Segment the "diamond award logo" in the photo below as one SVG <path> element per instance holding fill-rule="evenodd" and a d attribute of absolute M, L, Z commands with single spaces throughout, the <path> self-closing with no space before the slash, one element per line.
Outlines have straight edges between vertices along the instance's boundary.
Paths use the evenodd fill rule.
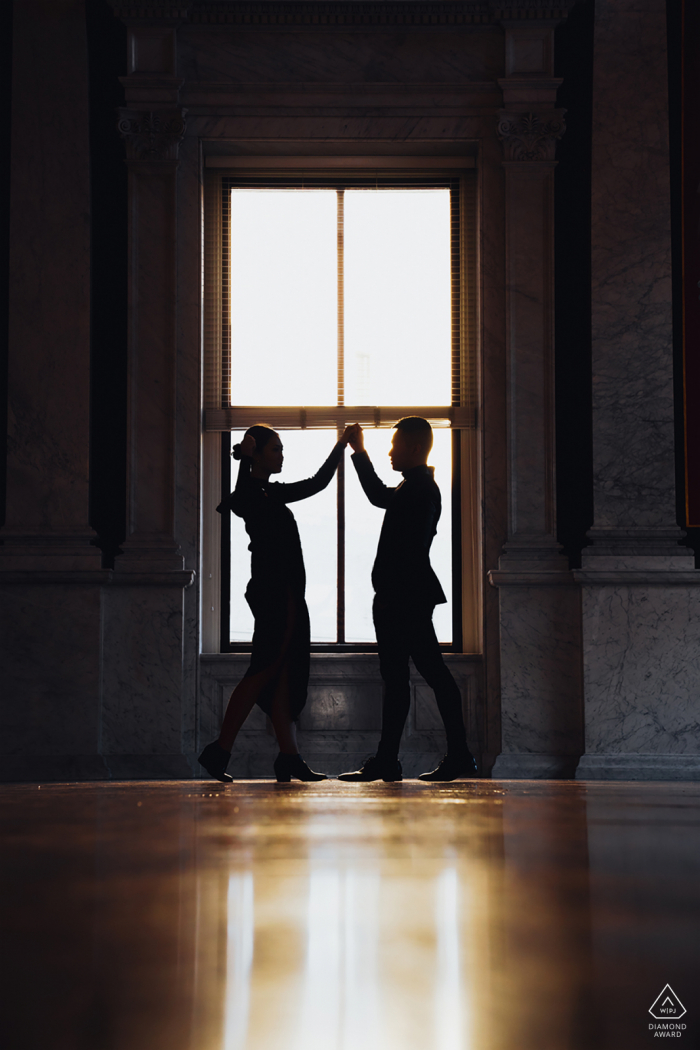
<path fill-rule="evenodd" d="M 685 1008 L 668 983 L 664 988 L 652 1005 L 649 1010 L 650 1015 L 658 1020 L 679 1019 L 687 1012 Z"/>

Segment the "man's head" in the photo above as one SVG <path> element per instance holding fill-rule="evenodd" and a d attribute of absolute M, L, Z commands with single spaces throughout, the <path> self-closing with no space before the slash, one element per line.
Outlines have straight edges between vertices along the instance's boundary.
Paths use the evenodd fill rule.
<path fill-rule="evenodd" d="M 418 416 L 409 416 L 402 419 L 396 424 L 389 455 L 393 470 L 401 472 L 426 463 L 433 443 L 432 427 L 426 419 Z"/>

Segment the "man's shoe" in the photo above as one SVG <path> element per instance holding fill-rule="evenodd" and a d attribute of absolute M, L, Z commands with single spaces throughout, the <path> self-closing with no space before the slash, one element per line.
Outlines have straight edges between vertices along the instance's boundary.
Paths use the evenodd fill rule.
<path fill-rule="evenodd" d="M 445 755 L 439 764 L 433 771 L 421 774 L 418 779 L 422 781 L 435 782 L 446 782 L 461 778 L 473 778 L 477 776 L 476 761 L 468 750 L 464 753 Z"/>
<path fill-rule="evenodd" d="M 398 759 L 392 760 L 383 759 L 378 756 L 371 756 L 358 771 L 340 774 L 338 779 L 347 782 L 366 782 L 380 780 L 387 782 L 393 782 L 402 781 L 402 768 Z"/>
<path fill-rule="evenodd" d="M 281 783 L 289 783 L 292 777 L 304 782 L 320 781 L 328 778 L 326 774 L 312 771 L 299 754 L 291 755 L 279 752 L 273 766 L 277 781 Z"/>
<path fill-rule="evenodd" d="M 217 740 L 206 746 L 201 753 L 198 758 L 199 763 L 204 767 L 211 776 L 224 783 L 232 782 L 233 778 L 225 771 L 231 756 L 231 752 L 227 751 L 221 747 Z"/>

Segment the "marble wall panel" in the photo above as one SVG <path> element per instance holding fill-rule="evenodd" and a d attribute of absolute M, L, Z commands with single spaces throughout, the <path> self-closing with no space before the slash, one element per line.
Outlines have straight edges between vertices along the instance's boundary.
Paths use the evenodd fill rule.
<path fill-rule="evenodd" d="M 494 767 L 494 776 L 516 775 L 517 756 L 524 755 L 579 757 L 583 749 L 582 712 L 580 690 L 580 597 L 576 586 L 518 586 L 499 586 L 501 641 L 501 686 L 502 752 Z M 549 769 L 552 763 L 545 761 L 543 766 Z"/>
<path fill-rule="evenodd" d="M 700 777 L 700 706 L 696 695 L 700 657 L 700 599 L 689 553 L 676 545 L 681 535 L 676 523 L 671 292 L 671 259 L 666 30 L 666 6 L 663 0 L 599 0 L 596 4 L 593 118 L 592 241 L 593 410 L 595 545 L 582 553 L 583 650 L 586 750 L 576 775 L 581 778 L 655 778 Z"/>
<path fill-rule="evenodd" d="M 671 307 L 671 261 L 666 32 L 666 6 L 663 0 L 596 0 L 592 167 L 592 304 L 595 527 L 600 528 L 675 526 L 675 497 Z"/>
<path fill-rule="evenodd" d="M 89 544 L 88 510 L 90 249 L 87 49 L 83 3 L 78 0 L 26 0 L 15 7 L 13 32 L 12 151 L 12 206 L 10 222 L 8 470 L 7 531 L 66 534 L 66 545 L 72 533 L 85 546 L 75 568 L 100 568 L 99 553 Z"/>
<path fill-rule="evenodd" d="M 103 699 L 102 750 L 105 755 L 180 755 L 182 750 L 183 677 L 182 672 L 183 630 L 183 590 L 177 587 L 133 586 L 120 585 L 105 589 L 102 609 L 104 646 L 102 695 Z"/>
<path fill-rule="evenodd" d="M 414 83 L 427 82 L 458 83 L 503 75 L 503 45 L 501 27 L 492 26 L 476 32 L 452 27 L 445 30 L 432 31 L 384 29 L 369 31 L 258 31 L 217 26 L 217 31 L 187 25 L 179 31 L 179 75 L 189 80 L 207 81 L 266 82 L 379 82 Z"/>
<path fill-rule="evenodd" d="M 583 587 L 583 622 L 586 641 L 583 660 L 586 697 L 585 729 L 587 753 L 700 755 L 700 705 L 698 699 L 698 682 L 700 678 L 700 589 L 686 586 L 618 585 Z"/>
<path fill-rule="evenodd" d="M 351 730 L 370 732 L 379 732 L 381 728 L 382 687 L 380 683 L 354 682 L 350 679 L 339 685 L 312 685 L 309 689 L 307 704 L 300 716 L 299 729 L 305 731 L 338 731 Z"/>
<path fill-rule="evenodd" d="M 96 586 L 0 585 L 0 636 L 2 640 L 2 704 L 0 708 L 0 779 L 40 779 L 57 774 L 68 778 L 77 775 L 80 765 L 90 766 L 94 775 L 100 775 L 101 764 L 97 758 L 100 730 L 100 588 Z M 63 760 L 58 767 L 49 756 Z"/>

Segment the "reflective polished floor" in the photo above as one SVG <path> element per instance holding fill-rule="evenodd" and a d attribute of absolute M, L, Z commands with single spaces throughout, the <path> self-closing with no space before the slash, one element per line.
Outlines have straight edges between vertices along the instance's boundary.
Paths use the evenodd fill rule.
<path fill-rule="evenodd" d="M 638 1050 L 669 1037 L 686 1049 L 700 1044 L 700 783 L 598 783 L 499 781 L 346 785 L 334 781 L 313 785 L 242 781 L 225 788 L 214 781 L 0 786 L 2 961 L 0 1044 L 4 1050 L 563 1050 Z M 676 1028 L 660 1030 L 648 1010 L 668 983 L 686 1011 Z"/>

